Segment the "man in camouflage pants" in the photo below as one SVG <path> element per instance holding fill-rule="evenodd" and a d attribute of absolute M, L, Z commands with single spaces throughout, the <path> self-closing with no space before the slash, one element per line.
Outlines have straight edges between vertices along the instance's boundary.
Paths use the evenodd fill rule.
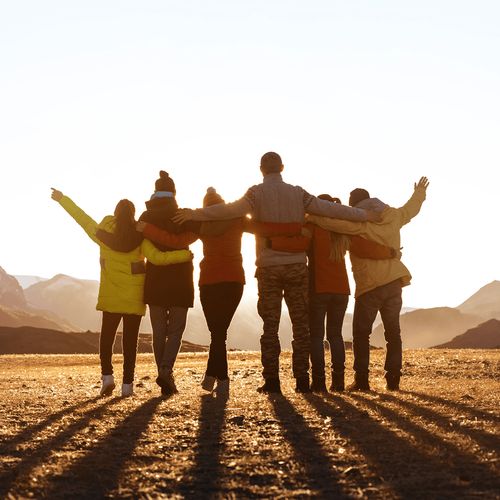
<path fill-rule="evenodd" d="M 292 357 L 293 374 L 296 379 L 296 391 L 301 392 L 309 392 L 309 348 L 310 344 L 308 318 L 308 278 L 305 252 L 287 252 L 271 250 L 266 243 L 266 239 L 256 236 L 256 275 L 259 290 L 258 311 L 264 323 L 261 342 L 264 385 L 257 390 L 261 392 L 280 393 L 279 365 L 280 345 L 278 334 L 282 300 L 284 298 L 289 310 L 293 330 Z M 356 221 L 375 220 L 379 217 L 370 212 L 319 199 L 311 195 L 300 186 L 293 186 L 284 182 L 281 173 L 284 167 L 280 157 L 277 153 L 270 152 L 263 155 L 260 166 L 263 177 L 263 182 L 248 189 L 242 198 L 232 203 L 215 205 L 201 209 L 181 211 L 175 220 L 181 222 L 188 220 L 206 220 L 231 219 L 251 214 L 255 221 L 281 223 L 304 223 L 306 213 Z"/>

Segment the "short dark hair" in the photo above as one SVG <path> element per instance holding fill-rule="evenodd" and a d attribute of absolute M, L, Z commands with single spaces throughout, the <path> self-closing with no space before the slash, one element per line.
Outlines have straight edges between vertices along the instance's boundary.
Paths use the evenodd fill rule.
<path fill-rule="evenodd" d="M 321 194 L 317 196 L 319 197 L 318 198 L 323 200 L 328 201 L 332 203 L 337 203 L 341 204 L 341 200 L 337 197 L 332 197 L 331 195 L 327 194 Z"/>
<path fill-rule="evenodd" d="M 351 191 L 349 199 L 349 206 L 354 207 L 359 203 L 365 199 L 371 198 L 368 192 L 368 191 L 362 188 L 355 188 L 355 189 Z"/>
<path fill-rule="evenodd" d="M 277 173 L 281 172 L 283 165 L 281 158 L 277 153 L 273 152 L 267 152 L 262 156 L 260 164 L 260 168 L 263 174 Z"/>

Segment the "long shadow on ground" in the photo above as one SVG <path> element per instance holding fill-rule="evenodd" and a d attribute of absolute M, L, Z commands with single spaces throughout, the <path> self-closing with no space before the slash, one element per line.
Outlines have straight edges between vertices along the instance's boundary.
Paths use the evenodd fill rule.
<path fill-rule="evenodd" d="M 302 479 L 306 488 L 312 490 L 312 495 L 318 495 L 322 498 L 351 498 L 339 482 L 339 473 L 332 464 L 331 460 L 318 438 L 308 425 L 304 417 L 285 396 L 279 397 L 269 396 L 269 400 L 273 408 L 274 412 L 282 427 L 285 439 L 290 443 L 295 457 L 304 471 Z"/>
<path fill-rule="evenodd" d="M 390 394 L 380 394 L 380 402 L 388 402 L 395 403 L 404 409 L 411 412 L 416 415 L 420 416 L 431 423 L 440 427 L 445 431 L 450 431 L 451 428 L 455 432 L 475 441 L 484 448 L 494 451 L 500 451 L 500 439 L 497 435 L 469 426 L 462 426 L 454 419 L 432 410 L 427 405 L 423 406 Z M 465 416 L 470 418 L 470 415 L 463 415 Z"/>
<path fill-rule="evenodd" d="M 78 415 L 78 418 L 67 426 L 63 431 L 46 440 L 42 440 L 30 443 L 30 449 L 15 453 L 22 458 L 19 462 L 8 470 L 0 475 L 0 498 L 13 489 L 16 490 L 16 483 L 26 483 L 30 478 L 32 471 L 39 466 L 55 451 L 60 449 L 77 433 L 85 429 L 91 420 L 99 418 L 105 413 L 110 406 L 116 403 L 119 400 L 116 398 L 111 400 L 103 400 L 102 404 Z M 32 433 L 26 432 L 23 438 L 28 439 Z M 18 436 L 16 442 L 22 437 Z M 43 422 L 51 421 L 50 418 Z M 61 417 L 61 411 L 57 414 Z"/>
<path fill-rule="evenodd" d="M 482 495 L 500 489 L 500 482 L 489 466 L 478 457 L 462 450 L 456 445 L 444 439 L 438 435 L 422 426 L 415 423 L 412 417 L 422 412 L 420 408 L 410 405 L 406 405 L 414 414 L 407 414 L 390 408 L 379 402 L 357 393 L 354 397 L 377 412 L 386 419 L 395 423 L 403 431 L 414 437 L 415 442 L 422 448 L 432 449 L 432 460 L 437 468 L 443 472 L 443 476 L 448 476 L 453 483 L 461 482 L 461 491 L 468 490 Z M 434 414 L 435 423 L 442 421 L 442 415 L 427 411 L 427 415 L 431 414 L 430 418 L 431 422 Z M 448 430 L 452 423 L 448 419 Z M 392 399 L 402 403 L 396 397 Z M 384 396 L 388 399 L 392 397 L 388 395 Z"/>
<path fill-rule="evenodd" d="M 92 448 L 79 459 L 72 463 L 60 476 L 54 477 L 45 492 L 47 498 L 63 497 L 68 498 L 105 498 L 119 487 L 120 476 L 127 462 L 131 458 L 139 440 L 147 428 L 162 398 L 153 398 L 144 403 L 129 414 L 115 427 L 110 430 L 107 435 L 102 438 L 96 446 Z"/>
<path fill-rule="evenodd" d="M 220 482 L 223 469 L 221 462 L 221 457 L 224 446 L 222 439 L 225 417 L 227 398 L 217 398 L 208 393 L 201 398 L 198 433 L 193 466 L 187 473 L 188 480 L 180 484 L 178 490 L 187 498 L 199 498 L 216 497 L 221 488 Z"/>
<path fill-rule="evenodd" d="M 89 405 L 98 401 L 101 397 L 98 396 L 80 401 L 72 406 L 68 406 L 61 410 L 50 415 L 50 416 L 36 424 L 28 427 L 17 434 L 2 441 L 0 451 L 0 455 L 6 453 L 9 448 L 15 448 L 19 443 L 31 441 L 37 433 L 46 429 L 59 420 L 66 416 L 71 414 L 77 410 L 81 410 Z"/>
<path fill-rule="evenodd" d="M 495 423 L 500 423 L 500 415 L 486 412 L 455 400 L 449 400 L 441 397 L 429 395 L 427 394 L 415 391 L 404 391 L 401 393 L 414 396 L 424 401 L 439 405 L 446 406 L 452 410 L 459 411 L 469 414 L 479 419 L 484 420 L 491 421 Z"/>
<path fill-rule="evenodd" d="M 304 397 L 320 416 L 332 418 L 333 431 L 341 435 L 365 457 L 367 465 L 378 474 L 381 483 L 386 485 L 397 497 L 408 498 L 453 498 L 463 498 L 464 492 L 473 496 L 488 494 L 482 484 L 471 484 L 467 470 L 480 470 L 483 477 L 491 475 L 491 471 L 473 456 L 462 454 L 461 459 L 465 469 L 453 467 L 456 449 L 446 445 L 440 438 L 427 431 L 413 422 L 410 415 L 406 417 L 400 413 L 385 408 L 360 396 L 357 400 L 360 404 L 377 412 L 373 417 L 365 410 L 348 401 L 343 397 L 328 396 L 327 400 L 315 395 L 309 395 Z M 437 447 L 444 448 L 448 454 L 440 456 L 434 456 Z M 381 423 L 376 420 L 377 414 L 388 420 Z"/>

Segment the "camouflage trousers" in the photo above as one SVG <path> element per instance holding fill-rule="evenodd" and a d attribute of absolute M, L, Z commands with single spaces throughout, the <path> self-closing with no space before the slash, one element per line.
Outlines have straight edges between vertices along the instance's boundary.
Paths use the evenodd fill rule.
<path fill-rule="evenodd" d="M 263 333 L 260 340 L 261 346 L 261 357 L 263 368 L 263 375 L 265 379 L 279 377 L 279 356 L 281 351 L 278 331 L 281 313 L 282 299 L 284 298 L 288 308 L 292 326 L 293 337 L 292 344 L 292 369 L 294 378 L 307 376 L 309 367 L 310 340 L 308 314 L 308 272 L 306 264 L 289 264 L 257 268 L 256 276 L 258 283 L 258 312 L 263 321 Z"/>

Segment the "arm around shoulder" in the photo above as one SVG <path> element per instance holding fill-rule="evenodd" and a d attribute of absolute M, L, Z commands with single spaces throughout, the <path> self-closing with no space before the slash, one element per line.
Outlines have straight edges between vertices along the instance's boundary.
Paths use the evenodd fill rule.
<path fill-rule="evenodd" d="M 194 255 L 188 250 L 180 250 L 163 252 L 157 249 L 149 240 L 145 239 L 142 244 L 142 253 L 150 262 L 156 265 L 167 265 L 178 264 L 191 261 Z"/>

